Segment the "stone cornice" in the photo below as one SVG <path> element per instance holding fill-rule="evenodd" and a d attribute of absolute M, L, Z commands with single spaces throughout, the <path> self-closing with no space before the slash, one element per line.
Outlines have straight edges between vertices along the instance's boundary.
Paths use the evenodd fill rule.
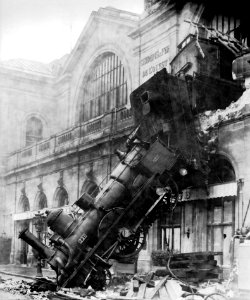
<path fill-rule="evenodd" d="M 2 177 L 6 179 L 14 175 L 16 176 L 17 175 L 21 173 L 26 171 L 30 171 L 33 168 L 37 168 L 40 166 L 53 163 L 59 159 L 65 159 L 66 157 L 69 158 L 70 156 L 74 157 L 78 156 L 78 153 L 81 152 L 87 151 L 92 148 L 98 146 L 96 145 L 104 144 L 111 141 L 109 135 L 105 135 L 105 136 L 92 140 L 87 143 L 81 144 L 79 144 L 73 147 L 62 152 L 52 154 L 43 158 L 35 160 L 35 161 L 28 163 L 23 166 L 18 167 L 11 170 L 8 170 Z M 120 138 L 124 137 L 124 135 L 128 135 L 133 127 L 129 126 L 119 131 L 114 134 L 113 139 L 116 140 Z M 110 153 L 104 153 L 103 152 L 103 156 L 109 156 L 111 154 Z M 116 155 L 113 153 L 111 153 L 112 155 Z"/>
<path fill-rule="evenodd" d="M 129 110 L 128 111 L 124 106 L 117 111 L 115 128 L 110 126 L 113 116 L 113 112 L 111 111 L 104 114 L 95 119 L 92 119 L 84 123 L 73 126 L 46 139 L 38 142 L 30 146 L 22 148 L 9 154 L 8 157 L 7 175 L 14 172 L 28 169 L 30 167 L 36 166 L 51 161 L 58 158 L 67 156 L 72 154 L 73 155 L 77 152 L 85 150 L 94 146 L 94 145 L 110 141 L 110 138 L 115 139 L 120 136 L 124 136 L 125 132 L 135 124 Z"/>
<path fill-rule="evenodd" d="M 72 76 L 71 74 L 67 73 L 57 78 L 57 80 L 54 85 L 55 87 L 55 94 L 58 95 L 61 93 L 65 93 L 63 92 L 70 90 L 70 84 Z"/>
<path fill-rule="evenodd" d="M 28 81 L 33 81 L 45 84 L 53 84 L 55 79 L 55 77 L 53 76 L 28 72 L 20 70 L 14 68 L 0 67 L 0 75 L 4 76 L 4 78 L 8 77 L 12 80 L 16 80 L 20 81 L 20 79 Z"/>
<path fill-rule="evenodd" d="M 37 91 L 36 90 L 32 90 L 23 88 L 18 88 L 14 86 L 9 87 L 3 86 L 2 86 L 0 82 L 0 87 L 2 91 L 6 92 L 10 93 L 9 92 L 18 94 L 22 93 L 24 95 L 29 95 L 36 96 L 35 98 L 41 94 L 42 93 L 37 93 Z M 48 100 L 53 101 L 55 100 L 55 95 L 48 91 L 49 92 L 45 92 L 44 89 L 42 92 L 43 98 Z M 50 86 L 49 88 L 51 88 Z"/>
<path fill-rule="evenodd" d="M 93 11 L 88 21 L 78 39 L 75 46 L 67 60 L 63 69 L 62 74 L 68 72 L 72 72 L 75 65 L 79 60 L 87 46 L 91 38 L 95 33 L 97 29 L 100 24 L 115 24 L 118 26 L 128 27 L 128 31 L 135 27 L 139 20 L 139 16 L 136 14 L 108 7 L 109 8 L 101 8 L 97 11 Z"/>

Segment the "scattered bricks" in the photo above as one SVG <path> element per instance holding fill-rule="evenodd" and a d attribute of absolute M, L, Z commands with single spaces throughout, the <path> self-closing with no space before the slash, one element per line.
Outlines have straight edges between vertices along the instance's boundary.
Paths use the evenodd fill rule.
<path fill-rule="evenodd" d="M 120 296 L 126 296 L 128 294 L 128 290 L 124 288 L 124 290 L 123 288 L 120 292 Z"/>
<path fill-rule="evenodd" d="M 12 279 L 8 279 L 3 281 L 0 283 L 0 289 L 13 295 L 20 295 L 20 300 L 21 298 L 22 300 L 21 295 L 29 296 L 31 299 L 36 300 L 49 300 L 48 295 L 49 295 L 49 291 L 41 292 L 40 293 L 36 291 L 31 291 L 32 282 L 27 282 L 23 280 L 19 281 L 16 281 Z"/>

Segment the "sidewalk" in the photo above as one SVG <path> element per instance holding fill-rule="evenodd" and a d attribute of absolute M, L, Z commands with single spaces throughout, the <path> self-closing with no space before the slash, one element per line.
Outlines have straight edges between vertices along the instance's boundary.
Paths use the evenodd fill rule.
<path fill-rule="evenodd" d="M 36 267 L 30 267 L 23 265 L 19 265 L 10 264 L 6 265 L 0 265 L 0 273 L 8 275 L 24 277 L 25 278 L 35 279 L 36 275 Z M 49 269 L 44 269 L 43 267 L 42 272 L 44 277 L 56 278 L 55 277 L 55 273 L 53 270 Z"/>

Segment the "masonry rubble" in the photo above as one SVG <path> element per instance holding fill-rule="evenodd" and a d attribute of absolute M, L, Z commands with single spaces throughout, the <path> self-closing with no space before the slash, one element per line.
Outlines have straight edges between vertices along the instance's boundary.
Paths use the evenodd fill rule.
<path fill-rule="evenodd" d="M 37 300 L 74 299 L 85 299 L 94 300 L 98 299 L 121 300 L 150 300 L 170 300 L 193 299 L 205 299 L 210 295 L 219 295 L 220 299 L 230 299 L 236 294 L 231 288 L 230 282 L 226 281 L 221 283 L 208 281 L 204 282 L 199 285 L 191 285 L 172 277 L 168 276 L 160 277 L 152 276 L 152 272 L 147 275 L 135 275 L 130 278 L 126 278 L 127 281 L 108 286 L 106 290 L 102 291 L 94 291 L 90 286 L 86 289 L 80 288 L 64 288 L 59 291 L 52 290 L 36 291 L 35 288 L 34 283 L 21 280 L 6 279 L 8 280 L 0 279 L 0 289 L 15 295 L 27 295 L 31 299 Z"/>
<path fill-rule="evenodd" d="M 203 133 L 207 133 L 210 130 L 214 128 L 224 122 L 231 120 L 236 120 L 242 117 L 246 114 L 250 114 L 250 88 L 248 87 L 237 101 L 231 103 L 228 107 L 224 109 L 220 109 L 213 111 L 206 111 L 203 113 L 199 114 L 199 118 L 200 122 L 201 130 Z"/>

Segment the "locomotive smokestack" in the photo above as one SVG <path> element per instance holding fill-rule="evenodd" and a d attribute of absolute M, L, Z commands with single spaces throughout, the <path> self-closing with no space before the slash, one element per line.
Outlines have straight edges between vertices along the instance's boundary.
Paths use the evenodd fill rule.
<path fill-rule="evenodd" d="M 35 236 L 26 228 L 19 233 L 19 237 L 31 246 L 36 250 L 37 250 L 42 258 L 46 258 L 47 259 L 51 257 L 54 253 L 54 251 L 49 249 L 47 246 L 46 246 Z"/>

